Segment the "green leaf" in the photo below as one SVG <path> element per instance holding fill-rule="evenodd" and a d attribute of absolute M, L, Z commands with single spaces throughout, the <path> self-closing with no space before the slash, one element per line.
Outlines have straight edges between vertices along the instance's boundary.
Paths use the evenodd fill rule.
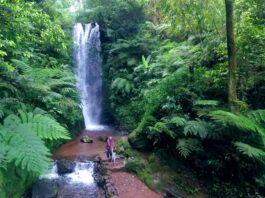
<path fill-rule="evenodd" d="M 247 117 L 246 117 L 242 115 L 237 115 L 230 112 L 222 111 L 223 110 L 220 110 L 216 111 L 210 112 L 209 116 L 216 122 L 224 125 L 231 126 L 235 127 L 241 130 L 253 132 L 258 134 L 262 137 L 263 141 L 264 144 L 265 142 L 265 130 L 259 124 L 254 121 L 253 121 Z"/>
<path fill-rule="evenodd" d="M 177 150 L 182 157 L 187 158 L 192 152 L 196 151 L 200 151 L 202 150 L 201 143 L 199 140 L 190 138 L 188 139 L 179 139 L 176 147 Z"/>
<path fill-rule="evenodd" d="M 233 144 L 236 146 L 237 150 L 243 154 L 244 155 L 248 156 L 248 157 L 260 160 L 264 160 L 265 159 L 264 156 L 265 158 L 265 153 L 262 149 L 256 148 L 248 144 L 247 144 L 240 142 L 234 142 Z"/>

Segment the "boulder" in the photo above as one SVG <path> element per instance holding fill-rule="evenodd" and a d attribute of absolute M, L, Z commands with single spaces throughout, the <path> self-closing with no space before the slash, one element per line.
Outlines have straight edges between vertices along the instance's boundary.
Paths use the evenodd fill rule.
<path fill-rule="evenodd" d="M 32 198 L 56 198 L 60 187 L 59 186 L 56 182 L 51 182 L 51 180 L 47 179 L 40 179 L 42 180 L 38 180 L 37 183 L 33 186 L 32 191 Z"/>
<path fill-rule="evenodd" d="M 74 172 L 75 166 L 76 165 L 75 162 L 63 159 L 58 161 L 57 162 L 58 174 L 60 174 L 60 175 Z"/>
<path fill-rule="evenodd" d="M 107 142 L 108 136 L 102 135 L 103 136 L 99 136 L 98 139 L 98 140 L 103 142 Z"/>
<path fill-rule="evenodd" d="M 81 142 L 86 143 L 93 143 L 93 139 L 89 136 L 88 135 L 84 135 L 80 140 Z"/>

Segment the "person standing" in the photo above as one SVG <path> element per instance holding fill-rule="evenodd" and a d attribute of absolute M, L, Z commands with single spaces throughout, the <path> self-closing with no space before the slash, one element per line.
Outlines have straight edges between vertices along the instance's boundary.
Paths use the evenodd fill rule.
<path fill-rule="evenodd" d="M 107 160 L 108 158 L 111 162 L 112 154 L 113 150 L 115 149 L 115 145 L 114 141 L 111 136 L 109 137 L 108 138 L 106 144 L 106 150 Z"/>

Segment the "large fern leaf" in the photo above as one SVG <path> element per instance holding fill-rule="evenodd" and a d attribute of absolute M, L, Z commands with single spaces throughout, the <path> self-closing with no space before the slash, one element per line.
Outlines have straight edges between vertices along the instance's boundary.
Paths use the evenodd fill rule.
<path fill-rule="evenodd" d="M 117 78 L 112 82 L 111 87 L 111 88 L 120 92 L 125 93 L 129 93 L 131 91 L 132 87 L 130 83 L 127 79 L 121 78 Z"/>
<path fill-rule="evenodd" d="M 173 126 L 179 127 L 184 126 L 187 122 L 187 120 L 186 119 L 182 117 L 175 116 L 173 117 L 169 120 L 169 123 L 175 125 Z"/>
<path fill-rule="evenodd" d="M 264 160 L 265 159 L 264 156 L 265 158 L 265 153 L 262 149 L 256 148 L 248 144 L 247 144 L 240 142 L 234 142 L 234 144 L 239 152 L 240 152 L 244 155 L 248 156 L 248 157 L 260 160 Z"/>
<path fill-rule="evenodd" d="M 202 150 L 201 143 L 198 139 L 189 138 L 187 139 L 179 139 L 177 144 L 176 148 L 180 155 L 184 157 L 185 158 L 186 158 L 194 151 L 198 151 Z"/>
<path fill-rule="evenodd" d="M 264 124 L 265 122 L 265 110 L 260 110 L 262 109 L 258 110 L 252 111 L 246 114 L 247 117 L 253 121 L 254 121 L 260 124 Z"/>
<path fill-rule="evenodd" d="M 167 127 L 166 123 L 162 122 L 158 122 L 153 126 L 155 127 L 149 127 L 149 134 L 147 135 L 151 136 L 155 136 L 157 134 L 163 133 L 169 136 L 174 139 L 176 134 L 171 130 Z"/>
<path fill-rule="evenodd" d="M 6 156 L 6 160 L 10 163 L 12 163 L 12 162 L 17 166 L 18 166 L 27 171 L 33 173 L 37 175 L 41 174 L 48 170 L 51 161 L 50 156 L 51 155 L 49 151 L 45 146 L 44 142 L 26 126 L 20 126 L 13 130 L 9 132 L 13 134 L 9 142 L 9 149 Z"/>
<path fill-rule="evenodd" d="M 40 138 L 45 139 L 55 140 L 58 139 L 70 139 L 69 134 L 65 128 L 60 125 L 57 121 L 50 117 L 45 115 L 39 114 L 34 114 L 31 112 L 27 113 L 19 109 L 19 113 L 22 124 L 20 125 L 28 127 L 37 134 Z"/>
<path fill-rule="evenodd" d="M 221 110 L 217 110 L 219 111 L 214 111 L 209 114 L 212 119 L 217 122 L 225 125 L 237 127 L 238 129 L 246 131 L 249 131 L 260 134 L 262 138 L 264 143 L 265 143 L 265 130 L 257 123 L 246 117 L 242 115 L 237 115 L 230 112 L 223 111 Z"/>
<path fill-rule="evenodd" d="M 0 88 L 1 92 L 3 90 L 5 90 L 12 94 L 16 94 L 18 91 L 18 89 L 13 85 L 8 82 L 0 82 Z"/>
<path fill-rule="evenodd" d="M 208 128 L 209 126 L 207 122 L 201 120 L 197 120 L 195 121 L 191 121 L 187 122 L 186 127 L 185 125 L 184 131 L 183 131 L 185 135 L 191 134 L 192 135 L 198 136 L 202 138 L 206 138 L 209 132 L 209 128 Z"/>

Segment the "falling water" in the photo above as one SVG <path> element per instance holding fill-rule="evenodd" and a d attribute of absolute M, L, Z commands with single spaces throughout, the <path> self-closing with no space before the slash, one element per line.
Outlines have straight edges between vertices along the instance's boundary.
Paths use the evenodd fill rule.
<path fill-rule="evenodd" d="M 101 77 L 102 73 L 101 69 L 100 46 L 100 35 L 99 28 L 98 24 L 94 23 L 87 24 L 83 25 L 81 23 L 77 23 L 74 27 L 74 52 L 76 67 L 77 88 L 79 89 L 81 97 L 82 109 L 86 127 L 86 129 L 91 129 L 100 128 L 100 119 L 102 107 L 101 108 L 102 98 L 102 79 Z"/>
<path fill-rule="evenodd" d="M 73 170 L 71 173 L 65 173 L 63 174 L 59 171 L 58 160 L 53 166 L 50 171 L 46 174 L 41 176 L 37 182 L 34 185 L 31 190 L 32 198 L 36 198 L 59 197 L 57 198 L 66 197 L 91 198 L 100 198 L 105 197 L 102 191 L 97 184 L 98 177 L 95 174 L 95 163 L 90 161 L 81 162 L 77 161 L 74 161 L 75 166 Z M 61 166 L 60 170 L 66 170 L 63 168 L 69 168 L 66 162 L 65 166 Z"/>

